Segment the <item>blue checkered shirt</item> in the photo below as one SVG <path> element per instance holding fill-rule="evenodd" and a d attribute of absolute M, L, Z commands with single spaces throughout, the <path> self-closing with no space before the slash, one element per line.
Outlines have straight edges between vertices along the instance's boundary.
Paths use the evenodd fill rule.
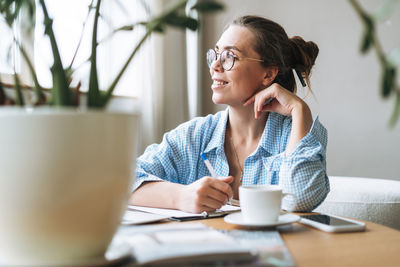
<path fill-rule="evenodd" d="M 326 171 L 326 159 L 327 131 L 316 117 L 310 131 L 297 145 L 290 155 L 285 156 L 284 152 L 288 143 L 291 130 L 291 117 L 284 116 L 276 113 L 270 113 L 262 137 L 256 150 L 245 159 L 242 185 L 263 184 L 279 184 L 285 192 L 292 193 L 295 197 L 289 196 L 284 198 L 282 207 L 287 210 L 310 211 L 317 207 L 325 198 L 329 191 L 329 183 Z M 137 189 L 144 181 L 166 181 L 187 185 L 205 176 L 210 176 L 209 172 L 201 158 L 199 153 L 204 152 L 215 170 L 218 176 L 229 176 L 229 167 L 224 150 L 224 142 L 226 126 L 228 118 L 228 109 L 215 114 L 197 118 L 182 124 L 175 129 L 165 134 L 160 144 L 152 144 L 145 150 L 144 154 L 137 159 L 136 180 L 133 190 Z"/>

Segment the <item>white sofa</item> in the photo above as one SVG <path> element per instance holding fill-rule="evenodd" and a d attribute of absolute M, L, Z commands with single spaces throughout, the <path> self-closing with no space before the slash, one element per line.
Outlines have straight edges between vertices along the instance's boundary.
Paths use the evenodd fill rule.
<path fill-rule="evenodd" d="M 400 181 L 392 180 L 367 178 L 345 177 L 331 176 L 329 178 L 331 190 L 324 202 L 314 211 L 324 213 L 364 220 L 380 224 L 400 230 Z"/>

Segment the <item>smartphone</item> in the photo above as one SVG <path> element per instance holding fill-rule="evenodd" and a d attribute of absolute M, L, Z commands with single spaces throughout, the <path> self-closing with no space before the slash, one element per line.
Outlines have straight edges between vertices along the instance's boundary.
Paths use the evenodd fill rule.
<path fill-rule="evenodd" d="M 299 217 L 301 217 L 300 222 L 301 223 L 314 227 L 323 231 L 330 232 L 342 232 L 361 231 L 365 231 L 365 223 L 360 222 L 353 220 L 336 216 L 325 214 L 314 214 L 312 215 L 303 215 Z"/>

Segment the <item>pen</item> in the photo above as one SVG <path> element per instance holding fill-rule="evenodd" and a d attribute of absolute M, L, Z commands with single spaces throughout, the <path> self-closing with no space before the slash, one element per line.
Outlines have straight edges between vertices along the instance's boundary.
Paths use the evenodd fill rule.
<path fill-rule="evenodd" d="M 201 157 L 210 173 L 213 178 L 217 178 L 217 176 L 214 169 L 204 153 L 201 153 Z"/>
<path fill-rule="evenodd" d="M 203 152 L 199 155 L 201 155 L 201 157 L 210 173 L 213 178 L 218 178 L 214 169 L 204 153 Z M 231 199 L 229 199 L 227 203 L 227 204 L 231 205 Z"/>
<path fill-rule="evenodd" d="M 235 199 L 231 199 L 230 202 L 232 203 L 229 203 L 233 206 L 241 207 L 240 206 L 240 201 Z"/>

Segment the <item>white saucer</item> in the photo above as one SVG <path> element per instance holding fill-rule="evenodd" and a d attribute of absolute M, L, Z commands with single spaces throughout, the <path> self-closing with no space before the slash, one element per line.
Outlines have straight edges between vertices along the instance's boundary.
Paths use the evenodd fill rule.
<path fill-rule="evenodd" d="M 231 224 L 248 227 L 273 227 L 282 225 L 296 222 L 300 220 L 300 216 L 292 214 L 288 214 L 280 215 L 277 222 L 268 223 L 262 224 L 256 223 L 256 224 L 245 222 L 244 220 L 241 212 L 235 212 L 224 217 L 224 221 Z"/>

